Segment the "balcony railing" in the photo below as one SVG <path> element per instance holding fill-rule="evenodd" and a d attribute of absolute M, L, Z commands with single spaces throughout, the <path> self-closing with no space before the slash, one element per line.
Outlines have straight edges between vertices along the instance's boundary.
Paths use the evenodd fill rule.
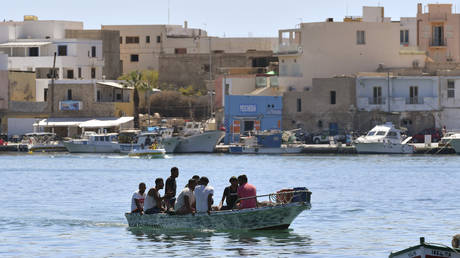
<path fill-rule="evenodd" d="M 369 100 L 369 104 L 372 105 L 379 105 L 386 104 L 386 99 L 385 99 L 381 97 L 370 97 Z"/>
<path fill-rule="evenodd" d="M 422 97 L 410 97 L 406 98 L 406 104 L 424 104 L 424 101 Z"/>
<path fill-rule="evenodd" d="M 433 38 L 429 40 L 430 47 L 443 47 L 447 46 L 447 39 L 445 38 L 437 39 L 433 39 Z"/>

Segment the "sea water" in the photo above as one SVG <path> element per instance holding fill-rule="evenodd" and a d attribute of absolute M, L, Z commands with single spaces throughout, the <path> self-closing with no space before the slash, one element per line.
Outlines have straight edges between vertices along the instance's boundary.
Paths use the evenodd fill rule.
<path fill-rule="evenodd" d="M 189 155 L 169 155 L 164 159 L 143 159 L 117 155 L 31 154 L 0 154 L 0 256 L 30 257 L 43 256 L 86 256 L 99 257 L 116 256 L 231 256 L 248 255 L 271 256 L 350 257 L 386 257 L 393 252 L 419 243 L 419 237 L 424 236 L 427 242 L 449 244 L 452 236 L 460 232 L 459 212 L 460 156 L 452 155 L 432 156 L 388 155 L 302 155 L 296 156 L 205 154 Z M 218 204 L 231 176 L 248 175 L 249 182 L 257 187 L 258 194 L 274 192 L 283 188 L 308 187 L 312 192 L 312 209 L 302 212 L 287 231 L 230 231 L 218 232 L 137 230 L 129 228 L 124 215 L 130 208 L 131 195 L 142 181 L 150 188 L 157 177 L 168 178 L 172 165 L 181 169 L 177 184 L 180 190 L 192 175 L 207 176 L 215 190 L 214 202 Z"/>

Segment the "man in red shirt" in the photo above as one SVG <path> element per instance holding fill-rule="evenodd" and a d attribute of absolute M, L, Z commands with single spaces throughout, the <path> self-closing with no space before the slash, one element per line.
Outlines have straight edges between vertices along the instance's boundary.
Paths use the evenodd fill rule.
<path fill-rule="evenodd" d="M 239 198 L 254 197 L 254 198 L 245 199 L 240 201 L 239 209 L 256 208 L 257 206 L 257 199 L 255 198 L 256 194 L 256 187 L 248 183 L 248 179 L 246 175 L 239 175 L 238 180 L 239 186 L 237 190 L 238 196 Z"/>

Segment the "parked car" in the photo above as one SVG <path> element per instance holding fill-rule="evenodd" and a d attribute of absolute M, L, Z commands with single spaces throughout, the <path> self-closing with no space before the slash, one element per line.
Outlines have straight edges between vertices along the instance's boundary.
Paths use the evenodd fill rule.
<path fill-rule="evenodd" d="M 347 139 L 347 138 L 346 134 L 342 131 L 336 132 L 338 133 L 334 135 L 333 136 L 329 130 L 325 130 L 320 133 L 321 134 L 314 135 L 312 139 L 313 143 L 317 144 L 324 143 L 329 143 L 330 141 L 330 137 L 331 135 L 335 143 L 336 142 L 346 143 Z"/>
<path fill-rule="evenodd" d="M 440 129 L 434 128 L 428 128 L 430 129 L 426 129 L 412 136 L 412 142 L 417 143 L 424 143 L 425 141 L 425 135 L 431 135 L 431 142 L 437 142 L 441 139 L 442 135 L 442 133 Z"/>

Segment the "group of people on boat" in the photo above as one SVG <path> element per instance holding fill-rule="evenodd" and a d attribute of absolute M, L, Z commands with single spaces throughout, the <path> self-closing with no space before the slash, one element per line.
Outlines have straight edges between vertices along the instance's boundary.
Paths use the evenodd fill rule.
<path fill-rule="evenodd" d="M 155 178 L 155 186 L 151 188 L 146 192 L 147 187 L 144 182 L 140 183 L 138 191 L 134 192 L 131 202 L 131 213 L 150 214 L 169 212 L 177 214 L 189 214 L 200 213 L 223 210 L 257 208 L 256 190 L 255 186 L 249 184 L 247 176 L 243 174 L 237 177 L 233 176 L 229 179 L 230 185 L 225 189 L 219 206 L 212 206 L 214 202 L 213 198 L 214 194 L 214 188 L 209 185 L 209 179 L 205 176 L 201 176 L 196 175 L 189 179 L 187 184 L 183 190 L 176 196 L 177 190 L 176 180 L 179 176 L 179 169 L 176 167 L 172 167 L 170 176 L 164 182 L 162 178 Z M 160 195 L 160 191 L 165 187 L 163 196 Z M 226 205 L 223 204 L 225 200 Z"/>

